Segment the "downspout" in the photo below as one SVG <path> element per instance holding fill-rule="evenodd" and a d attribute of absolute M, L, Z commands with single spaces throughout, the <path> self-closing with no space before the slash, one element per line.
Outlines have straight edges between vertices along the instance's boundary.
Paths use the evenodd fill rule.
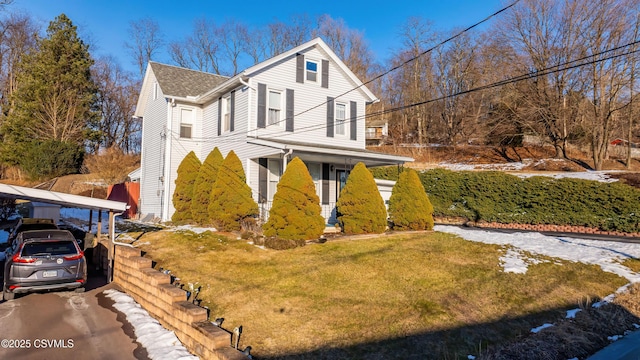
<path fill-rule="evenodd" d="M 286 169 L 288 162 L 287 158 L 290 157 L 293 152 L 293 149 L 289 149 L 289 151 L 283 155 L 283 168 L 282 170 L 283 174 Z"/>

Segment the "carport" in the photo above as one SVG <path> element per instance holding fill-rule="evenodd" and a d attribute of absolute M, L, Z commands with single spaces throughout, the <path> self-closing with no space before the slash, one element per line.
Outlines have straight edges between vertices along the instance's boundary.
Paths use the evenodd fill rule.
<path fill-rule="evenodd" d="M 0 184 L 0 197 L 25 200 L 53 204 L 68 207 L 72 207 L 98 211 L 99 216 L 98 221 L 97 233 L 98 241 L 100 240 L 102 223 L 101 218 L 102 211 L 108 212 L 109 216 L 109 235 L 108 258 L 107 281 L 110 282 L 112 278 L 114 251 L 115 227 L 115 216 L 120 214 L 126 210 L 127 204 L 123 202 L 101 199 L 92 198 L 83 196 L 44 190 L 4 184 Z"/>

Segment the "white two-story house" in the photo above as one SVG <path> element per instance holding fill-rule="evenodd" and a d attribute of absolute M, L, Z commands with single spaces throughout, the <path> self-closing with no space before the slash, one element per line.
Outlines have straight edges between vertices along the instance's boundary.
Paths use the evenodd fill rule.
<path fill-rule="evenodd" d="M 297 156 L 304 161 L 316 185 L 316 189 L 327 223 L 335 223 L 335 203 L 352 167 L 360 161 L 368 166 L 401 165 L 414 159 L 404 157 L 367 151 L 365 147 L 365 105 L 378 99 L 345 65 L 321 39 L 317 38 L 245 70 L 233 77 L 226 77 L 153 62 L 148 65 L 137 106 L 135 115 L 142 118 L 141 191 L 139 206 L 141 217 L 155 217 L 165 221 L 170 219 L 174 211 L 172 199 L 179 164 L 191 150 L 202 160 L 217 146 L 224 156 L 233 149 L 243 163 L 248 184 L 263 213 L 267 215 L 279 180 L 285 169 L 288 161 Z"/>

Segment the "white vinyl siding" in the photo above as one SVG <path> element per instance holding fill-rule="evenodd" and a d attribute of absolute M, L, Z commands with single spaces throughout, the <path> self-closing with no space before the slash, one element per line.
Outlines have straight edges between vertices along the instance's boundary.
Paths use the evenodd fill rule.
<path fill-rule="evenodd" d="M 167 103 L 161 91 L 154 80 L 154 86 L 152 86 L 148 94 L 142 94 L 142 96 L 147 96 L 147 105 L 143 114 L 142 133 L 141 162 L 141 180 L 139 210 L 142 216 L 151 215 L 158 217 L 161 215 L 161 208 L 164 183 L 162 177 L 163 164 L 164 159 L 162 155 L 166 144 L 166 132 L 165 127 L 167 124 Z"/>
<path fill-rule="evenodd" d="M 358 120 L 357 125 L 356 140 L 350 140 L 350 136 L 338 136 L 328 139 L 326 135 L 326 98 L 346 93 L 335 100 L 347 105 L 346 113 L 345 134 L 350 135 L 350 102 L 354 100 L 357 104 L 357 114 L 365 115 L 365 102 L 366 96 L 359 90 L 348 92 L 355 87 L 335 63 L 329 60 L 330 89 L 320 87 L 312 83 L 296 83 L 295 79 L 296 67 L 296 56 L 292 55 L 291 57 L 270 67 L 266 68 L 254 74 L 246 74 L 251 78 L 252 90 L 251 102 L 249 109 L 251 116 L 249 136 L 255 136 L 263 138 L 281 139 L 292 142 L 299 142 L 321 144 L 358 149 L 365 149 L 365 128 L 364 120 Z M 294 108 L 294 131 L 287 133 L 283 127 L 269 126 L 257 129 L 257 83 L 267 84 L 269 89 L 292 89 L 295 95 Z M 316 47 L 304 52 L 305 59 L 318 60 L 318 71 L 322 59 L 330 58 Z"/>

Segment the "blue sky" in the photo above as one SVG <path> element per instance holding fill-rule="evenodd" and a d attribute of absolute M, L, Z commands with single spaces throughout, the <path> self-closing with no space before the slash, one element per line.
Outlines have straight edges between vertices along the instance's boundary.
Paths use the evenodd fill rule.
<path fill-rule="evenodd" d="M 128 0 L 16 0 L 7 10 L 27 12 L 45 26 L 59 14 L 64 13 L 78 26 L 81 37 L 91 43 L 93 56 L 112 55 L 128 70 L 136 71 L 123 47 L 130 22 L 149 16 L 158 22 L 168 41 L 180 40 L 192 31 L 193 21 L 204 17 L 220 23 L 230 18 L 252 25 L 259 26 L 277 20 L 285 21 L 293 14 L 306 14 L 312 17 L 326 13 L 335 18 L 342 18 L 350 28 L 362 31 L 378 61 L 383 62 L 389 58 L 391 50 L 397 47 L 399 29 L 409 16 L 420 16 L 433 22 L 435 29 L 443 31 L 470 26 L 503 7 L 502 0 L 490 0 L 408 1 L 404 0 L 388 1 L 333 1 L 295 2 L 278 0 L 268 1 L 174 1 L 160 0 L 150 1 Z M 169 62 L 170 58 L 166 54 L 155 60 Z"/>

